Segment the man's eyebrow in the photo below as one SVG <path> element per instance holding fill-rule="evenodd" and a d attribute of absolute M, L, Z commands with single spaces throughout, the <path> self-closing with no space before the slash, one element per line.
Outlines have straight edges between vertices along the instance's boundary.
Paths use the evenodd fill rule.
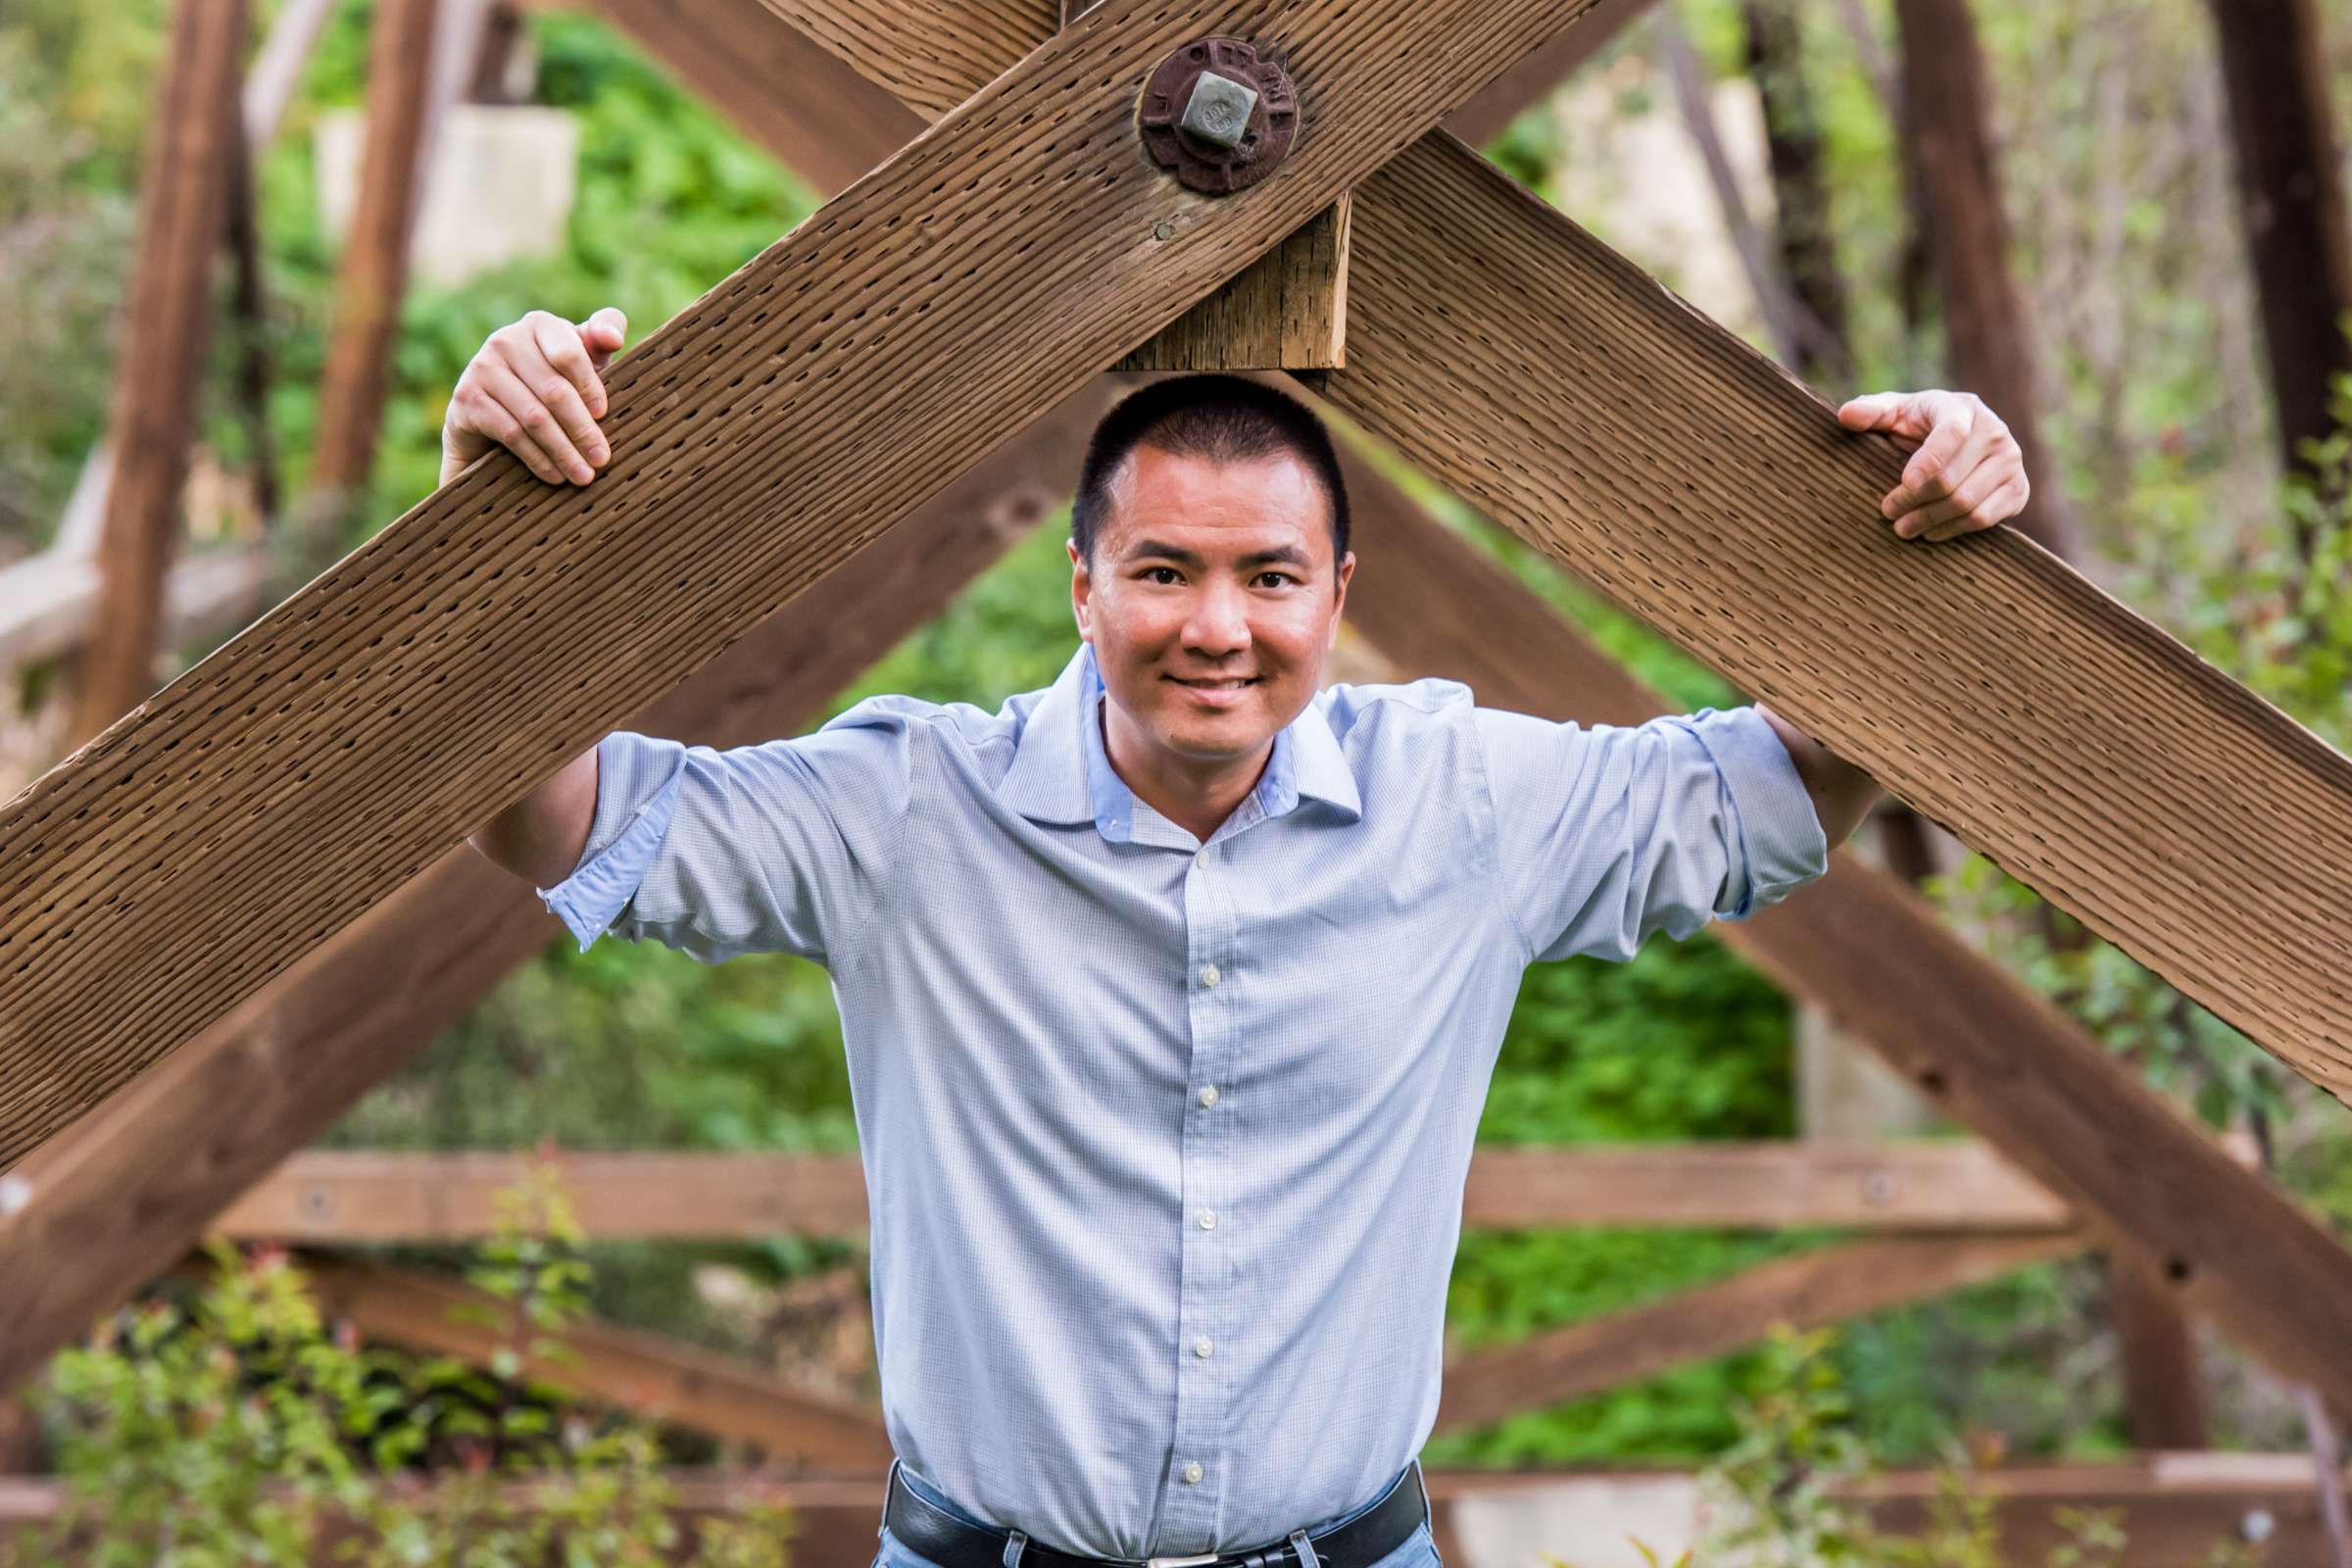
<path fill-rule="evenodd" d="M 1134 541 L 1124 553 L 1128 559 L 1157 558 L 1167 560 L 1188 567 L 1197 568 L 1201 564 L 1201 558 L 1196 553 L 1162 541 L 1146 538 Z M 1240 559 L 1236 564 L 1246 568 L 1275 564 L 1293 564 L 1303 567 L 1312 564 L 1306 553 L 1295 546 L 1284 546 L 1252 553 Z"/>

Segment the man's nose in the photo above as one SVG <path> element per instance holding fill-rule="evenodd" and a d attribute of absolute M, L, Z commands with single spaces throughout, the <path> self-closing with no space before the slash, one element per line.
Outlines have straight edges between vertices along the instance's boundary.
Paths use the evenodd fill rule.
<path fill-rule="evenodd" d="M 1182 635 L 1186 648 L 1204 655 L 1226 655 L 1246 649 L 1251 642 L 1245 597 L 1231 584 L 1206 585 L 1194 594 Z"/>

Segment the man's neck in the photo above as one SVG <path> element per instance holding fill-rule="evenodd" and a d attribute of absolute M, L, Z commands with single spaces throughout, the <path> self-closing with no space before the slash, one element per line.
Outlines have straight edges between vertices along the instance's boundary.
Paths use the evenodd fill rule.
<path fill-rule="evenodd" d="M 1180 758 L 1151 758 L 1146 747 L 1127 745 L 1121 726 L 1112 719 L 1107 697 L 1099 701 L 1097 721 L 1110 768 L 1137 798 L 1201 842 L 1206 842 L 1258 784 L 1271 759 L 1274 743 L 1271 739 L 1254 757 L 1194 769 L 1185 767 Z"/>

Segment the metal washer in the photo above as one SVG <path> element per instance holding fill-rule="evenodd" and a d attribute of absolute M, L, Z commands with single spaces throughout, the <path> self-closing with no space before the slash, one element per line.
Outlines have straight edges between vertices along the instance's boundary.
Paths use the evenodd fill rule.
<path fill-rule="evenodd" d="M 1260 58 L 1250 42 L 1217 35 L 1181 46 L 1156 68 L 1138 100 L 1138 129 L 1146 149 L 1155 164 L 1172 172 L 1187 188 L 1220 195 L 1247 188 L 1269 175 L 1289 152 L 1298 132 L 1299 111 L 1296 88 L 1281 65 Z M 1211 70 L 1251 86 L 1258 94 L 1240 146 L 1226 150 L 1182 130 L 1179 125 L 1196 80 Z"/>

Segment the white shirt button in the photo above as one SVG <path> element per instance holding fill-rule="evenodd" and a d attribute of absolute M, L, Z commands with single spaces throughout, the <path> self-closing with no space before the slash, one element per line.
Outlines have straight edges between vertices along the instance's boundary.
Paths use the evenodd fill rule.
<path fill-rule="evenodd" d="M 1199 1103 L 1203 1107 L 1211 1107 L 1216 1103 L 1219 1098 L 1219 1091 L 1213 1084 L 1200 1089 L 1198 1096 Z"/>
<path fill-rule="evenodd" d="M 1221 973 L 1217 966 L 1212 963 L 1201 967 L 1200 978 L 1202 985 L 1209 988 L 1215 988 L 1221 981 Z"/>
<path fill-rule="evenodd" d="M 1215 1213 L 1212 1209 L 1204 1208 L 1200 1211 L 1198 1221 L 1200 1228 L 1204 1230 L 1212 1230 L 1218 1221 Z"/>
<path fill-rule="evenodd" d="M 1187 1463 L 1182 1473 L 1182 1478 L 1186 1485 L 1198 1484 L 1202 1478 L 1204 1472 L 1202 1467 L 1198 1461 Z"/>
<path fill-rule="evenodd" d="M 1197 1356 L 1204 1359 L 1209 1357 L 1213 1351 L 1213 1343 L 1208 1337 L 1203 1337 L 1197 1341 L 1194 1348 Z"/>

